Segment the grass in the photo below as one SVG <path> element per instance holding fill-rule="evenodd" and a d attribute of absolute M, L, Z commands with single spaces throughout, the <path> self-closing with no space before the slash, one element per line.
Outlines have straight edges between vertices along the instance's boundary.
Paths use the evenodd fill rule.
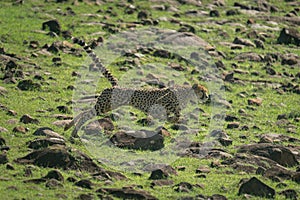
<path fill-rule="evenodd" d="M 125 6 L 118 6 L 118 3 L 110 2 L 100 6 L 79 2 L 77 7 L 69 3 L 55 3 L 51 1 L 47 3 L 36 0 L 30 0 L 19 6 L 13 6 L 11 1 L 0 1 L 0 47 L 4 48 L 7 53 L 14 53 L 19 59 L 16 64 L 25 72 L 26 79 L 31 79 L 39 73 L 45 80 L 34 80 L 42 85 L 41 91 L 21 91 L 16 88 L 17 84 L 6 84 L 0 81 L 0 86 L 5 87 L 9 92 L 0 97 L 1 104 L 17 112 L 17 116 L 10 116 L 4 111 L 0 111 L 0 127 L 5 127 L 8 131 L 0 134 L 11 148 L 7 153 L 10 162 L 16 170 L 7 170 L 5 165 L 0 165 L 0 171 L 5 172 L 0 177 L 0 194 L 6 199 L 57 199 L 59 195 L 66 195 L 68 199 L 73 199 L 82 194 L 92 193 L 96 197 L 94 190 L 82 189 L 65 180 L 63 188 L 51 189 L 45 187 L 45 183 L 37 184 L 24 184 L 23 180 L 45 176 L 52 169 L 33 166 L 26 166 L 13 163 L 14 159 L 24 156 L 30 151 L 25 143 L 34 139 L 33 133 L 37 128 L 46 126 L 52 128 L 57 132 L 68 138 L 70 133 L 52 124 L 56 120 L 53 116 L 61 113 L 55 108 L 62 105 L 75 106 L 69 104 L 72 99 L 73 91 L 66 88 L 71 85 L 76 85 L 77 78 L 71 76 L 73 71 L 80 72 L 82 66 L 87 64 L 87 55 L 82 51 L 82 57 L 66 54 L 61 51 L 57 54 L 47 55 L 39 55 L 40 47 L 58 41 L 64 41 L 63 37 L 51 37 L 41 30 L 43 22 L 56 18 L 61 24 L 62 30 L 70 30 L 74 36 L 82 37 L 88 40 L 101 36 L 107 41 L 111 35 L 99 25 L 87 25 L 97 22 L 120 24 L 118 28 L 122 31 L 127 29 L 125 24 L 137 21 L 137 13 L 130 15 L 124 15 Z M 291 81 L 291 77 L 283 76 L 279 78 L 267 74 L 264 68 L 266 63 L 247 62 L 237 63 L 239 69 L 250 72 L 247 74 L 239 74 L 235 73 L 235 77 L 245 81 L 245 85 L 223 83 L 232 90 L 226 91 L 225 95 L 227 101 L 232 101 L 232 108 L 225 113 L 239 117 L 240 126 L 246 125 L 251 128 L 247 131 L 236 129 L 226 129 L 227 121 L 223 127 L 233 141 L 233 145 L 225 148 L 230 153 L 236 153 L 236 146 L 257 142 L 259 134 L 272 133 L 283 134 L 300 139 L 299 132 L 300 122 L 290 118 L 288 122 L 295 127 L 296 133 L 289 133 L 286 127 L 281 127 L 276 125 L 278 115 L 300 110 L 299 94 L 289 93 L 279 94 L 276 90 L 263 85 L 259 86 L 252 83 L 258 80 L 270 81 L 278 83 L 286 83 Z M 192 184 L 203 184 L 204 188 L 195 186 L 192 192 L 187 194 L 174 192 L 173 186 L 155 187 L 150 186 L 149 173 L 145 173 L 140 176 L 134 175 L 128 171 L 124 173 L 129 177 L 129 181 L 115 181 L 110 185 L 98 180 L 92 179 L 95 189 L 102 187 L 119 187 L 134 185 L 148 191 L 159 199 L 172 199 L 188 196 L 221 194 L 230 199 L 242 199 L 238 194 L 239 181 L 243 178 L 248 178 L 255 176 L 279 192 L 285 189 L 294 189 L 299 193 L 299 186 L 293 181 L 284 181 L 289 187 L 276 189 L 277 183 L 258 175 L 250 174 L 227 167 L 211 168 L 211 172 L 204 178 L 197 178 L 195 171 L 200 165 L 209 166 L 215 159 L 200 159 L 185 157 L 175 160 L 170 164 L 174 167 L 185 166 L 187 170 L 178 172 L 178 176 L 171 177 L 175 184 L 182 182 L 188 182 Z M 280 35 L 278 31 L 265 31 L 270 37 L 265 40 L 265 49 L 246 47 L 241 50 L 232 50 L 228 47 L 221 45 L 220 41 L 232 42 L 235 37 L 245 38 L 250 29 L 246 24 L 248 19 L 257 16 L 249 16 L 242 13 L 236 16 L 225 16 L 225 11 L 233 6 L 234 1 L 228 0 L 226 9 L 215 8 L 220 11 L 222 18 L 202 17 L 191 17 L 184 15 L 186 11 L 199 9 L 209 12 L 208 8 L 203 9 L 188 5 L 179 5 L 180 18 L 175 18 L 172 12 L 150 10 L 151 3 L 147 1 L 138 1 L 134 3 L 137 8 L 149 10 L 153 19 L 157 19 L 161 17 L 174 18 L 195 27 L 196 34 L 227 55 L 222 61 L 226 67 L 225 73 L 235 70 L 231 65 L 236 62 L 233 58 L 240 53 L 253 51 L 263 55 L 275 52 L 300 54 L 300 48 L 292 45 L 276 45 L 276 37 Z M 271 65 L 279 73 L 287 72 L 295 76 L 299 71 L 298 67 L 286 66 L 277 61 Z M 270 13 L 269 16 L 283 16 L 293 8 L 283 1 L 269 1 L 279 8 L 280 12 Z M 140 60 L 142 65 L 157 63 L 168 65 L 169 60 L 147 55 Z M 224 18 L 232 22 L 241 24 L 247 32 L 235 32 L 238 26 L 234 26 L 229 23 L 221 26 L 211 23 L 207 24 L 202 22 L 222 20 Z M 118 61 L 125 60 L 121 58 L 109 66 L 113 74 L 126 82 L 126 73 L 119 71 Z M 82 172 L 60 170 L 65 177 L 92 178 L 89 174 Z M 29 114 L 40 121 L 39 125 L 33 124 L 23 124 L 18 121 L 23 114 Z M 262 105 L 250 110 L 246 101 L 257 96 L 263 99 Z M 156 27 L 178 30 L 181 24 L 162 21 Z M 68 141 L 68 145 L 93 155 L 82 143 L 70 144 Z M 102 77 L 96 86 L 99 92 L 110 85 Z M 26 134 L 12 132 L 13 128 L 20 125 L 30 129 Z M 28 49 L 28 41 L 39 41 L 39 49 Z M 62 66 L 55 66 L 51 60 L 55 57 L 62 58 Z M 24 177 L 24 170 L 28 167 L 32 168 L 33 177 Z M 188 70 L 183 76 L 188 79 L 197 80 L 197 75 L 191 75 Z M 70 7 L 76 14 L 75 16 L 65 15 Z M 225 31 L 229 35 L 226 39 L 219 35 L 220 31 Z M 257 18 L 257 23 L 269 26 L 263 19 Z M 211 110 L 209 105 L 201 106 L 208 114 Z M 116 16 L 111 16 L 107 11 L 111 6 Z M 239 109 L 245 109 L 246 115 L 239 115 Z M 3 72 L 5 67 L 4 62 L 0 61 L 0 68 Z M 206 137 L 202 132 L 197 140 L 201 140 Z M 210 121 L 207 116 L 200 116 L 206 122 Z M 259 76 L 251 76 L 251 72 L 259 72 Z M 135 66 L 129 64 L 125 66 L 132 70 Z M 278 23 L 279 29 L 288 25 Z M 284 197 L 276 193 L 276 200 Z M 246 94 L 244 98 L 239 96 L 240 92 Z M 207 5 L 211 1 L 203 1 L 203 5 Z M 39 57 L 33 57 L 32 53 L 38 53 Z M 247 139 L 241 139 L 240 135 L 245 135 Z M 204 132 L 209 129 L 203 126 Z M 138 152 L 146 157 L 146 153 Z M 85 16 L 90 13 L 95 16 Z M 81 49 L 76 44 L 74 48 Z M 255 130 L 254 125 L 260 128 Z"/>

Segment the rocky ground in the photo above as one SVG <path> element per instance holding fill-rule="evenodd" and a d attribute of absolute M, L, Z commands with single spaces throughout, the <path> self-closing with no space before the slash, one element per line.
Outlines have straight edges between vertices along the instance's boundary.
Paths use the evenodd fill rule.
<path fill-rule="evenodd" d="M 291 0 L 279 1 L 243 1 L 225 0 L 205 1 L 189 0 L 113 1 L 71 0 L 25 1 L 20 0 L 13 2 L 3 0 L 0 4 L 0 67 L 1 71 L 0 100 L 0 186 L 3 199 L 201 199 L 298 199 L 300 192 L 300 53 L 300 2 Z M 91 79 L 82 79 L 81 66 L 85 65 L 87 56 L 83 49 L 70 40 L 71 36 L 84 38 L 92 49 L 108 40 L 114 34 L 140 28 L 171 29 L 177 32 L 164 31 L 161 42 L 179 42 L 189 46 L 198 45 L 211 59 L 218 75 L 212 76 L 190 66 L 186 58 L 166 50 L 142 46 L 125 52 L 122 58 L 109 67 L 118 78 L 130 70 L 136 70 L 140 77 L 136 84 L 143 84 L 152 87 L 164 87 L 174 84 L 167 75 L 155 72 L 142 71 L 140 67 L 150 60 L 164 63 L 172 72 L 171 77 L 180 74 L 188 75 L 188 79 L 206 85 L 217 78 L 221 83 L 222 98 L 202 104 L 198 110 L 201 122 L 196 132 L 188 123 L 166 125 L 155 131 L 143 131 L 138 133 L 148 136 L 143 138 L 130 134 L 128 128 L 120 129 L 116 123 L 120 113 L 109 114 L 85 126 L 82 131 L 86 133 L 81 139 L 70 140 L 70 131 L 64 132 L 63 127 L 72 120 L 76 105 L 72 96 L 78 88 L 78 79 L 88 84 Z M 176 139 L 177 130 L 192 135 L 194 142 L 181 144 L 185 149 L 177 154 L 178 159 L 171 163 L 147 166 L 141 171 L 129 171 L 115 170 L 93 155 L 84 145 L 84 141 L 98 136 L 99 132 L 109 138 L 107 145 L 111 145 L 147 156 L 147 152 L 160 150 Z M 211 130 L 208 125 L 219 115 L 210 113 L 212 105 L 224 109 L 224 123 L 221 128 Z M 142 126 L 151 125 L 151 120 L 133 113 L 130 119 Z M 215 143 L 203 153 L 204 139 L 209 135 Z M 193 52 L 189 58 L 206 63 L 197 52 Z M 98 83 L 100 90 L 110 86 L 100 75 L 102 82 Z M 137 161 L 124 163 L 133 167 Z M 190 114 L 185 121 L 196 116 Z M 93 65 L 86 67 L 93 71 Z M 137 162 L 147 162 L 145 158 Z"/>

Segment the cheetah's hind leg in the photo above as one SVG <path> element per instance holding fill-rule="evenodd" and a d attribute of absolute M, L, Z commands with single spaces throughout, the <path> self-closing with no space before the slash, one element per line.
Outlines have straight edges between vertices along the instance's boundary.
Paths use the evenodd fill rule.
<path fill-rule="evenodd" d="M 85 111 L 77 115 L 70 123 L 66 125 L 64 129 L 65 131 L 69 129 L 70 128 L 75 125 L 75 127 L 73 131 L 72 132 L 71 137 L 76 138 L 78 138 L 78 134 L 77 134 L 80 129 L 84 123 L 93 118 L 96 116 L 96 111 L 95 109 L 92 109 Z"/>

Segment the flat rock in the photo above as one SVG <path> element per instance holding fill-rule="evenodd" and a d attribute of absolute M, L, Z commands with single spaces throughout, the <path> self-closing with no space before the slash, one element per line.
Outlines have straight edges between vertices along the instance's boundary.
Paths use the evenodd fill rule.
<path fill-rule="evenodd" d="M 29 124 L 30 123 L 35 124 L 39 124 L 39 120 L 35 119 L 29 115 L 27 114 L 23 115 L 20 119 L 20 123 L 21 122 L 25 124 Z"/>
<path fill-rule="evenodd" d="M 135 199 L 152 200 L 157 200 L 157 198 L 153 196 L 146 191 L 142 190 L 137 190 L 130 188 L 124 187 L 120 189 L 118 188 L 101 188 L 96 191 L 97 193 L 106 194 L 106 195 L 108 194 L 113 196 L 117 198 L 124 199 Z"/>
<path fill-rule="evenodd" d="M 52 123 L 52 124 L 59 127 L 64 127 L 69 124 L 72 120 L 59 120 Z"/>
<path fill-rule="evenodd" d="M 22 133 L 24 134 L 29 130 L 23 126 L 17 126 L 15 127 L 14 127 L 12 131 L 15 133 Z"/>
<path fill-rule="evenodd" d="M 283 166 L 291 166 L 289 167 L 295 166 L 299 164 L 295 156 L 291 151 L 291 150 L 283 146 L 279 145 L 272 144 L 266 143 L 261 143 L 257 144 L 252 144 L 240 146 L 238 150 L 239 153 L 250 153 L 256 155 L 265 157 L 270 159 L 274 161 Z"/>
<path fill-rule="evenodd" d="M 250 53 L 242 53 L 238 55 L 235 58 L 234 56 L 234 60 L 241 61 L 250 61 L 259 62 L 263 61 L 263 57 L 262 56 L 258 54 L 253 52 L 248 52 Z"/>
<path fill-rule="evenodd" d="M 260 98 L 252 98 L 254 99 L 249 99 L 248 101 L 248 105 L 253 105 L 260 106 L 261 105 L 263 100 Z"/>
<path fill-rule="evenodd" d="M 255 47 L 255 44 L 252 42 L 250 40 L 236 37 L 233 42 L 235 44 L 243 45 L 246 46 Z"/>
<path fill-rule="evenodd" d="M 93 184 L 90 180 L 86 179 L 81 179 L 83 180 L 79 180 L 79 181 L 75 183 L 76 186 L 88 189 L 92 189 Z"/>
<path fill-rule="evenodd" d="M 43 127 L 39 128 L 36 130 L 35 131 L 33 134 L 35 136 L 45 136 L 51 138 L 58 138 L 64 140 L 65 138 L 58 133 L 54 132 L 53 129 L 52 129 L 48 127 Z"/>
<path fill-rule="evenodd" d="M 68 170 L 79 170 L 88 172 L 93 173 L 98 173 L 100 177 L 102 174 L 104 179 L 108 179 L 115 178 L 120 176 L 119 174 L 104 169 L 95 164 L 92 159 L 85 154 L 77 150 L 72 150 L 64 146 L 59 146 L 55 146 L 49 147 L 34 151 L 23 157 L 16 159 L 15 162 L 22 164 L 31 164 L 36 165 L 41 167 L 45 167 L 61 169 Z"/>
<path fill-rule="evenodd" d="M 288 136 L 281 134 L 270 133 L 268 134 L 264 134 L 260 136 L 260 140 L 259 143 L 270 143 L 287 142 L 300 142 L 300 140 L 296 138 Z"/>
<path fill-rule="evenodd" d="M 159 168 L 152 171 L 150 176 L 149 178 L 150 180 L 167 179 L 169 176 L 173 175 L 177 175 L 177 174 L 176 170 L 172 167 L 168 165 L 164 165 L 166 166 L 163 166 Z"/>
<path fill-rule="evenodd" d="M 136 131 L 130 132 L 120 131 L 115 134 L 110 138 L 110 142 L 116 146 L 120 148 L 136 149 L 143 150 L 149 150 L 153 151 L 158 150 L 164 147 L 164 139 L 162 135 L 157 132 L 153 131 L 142 130 L 140 131 Z"/>
<path fill-rule="evenodd" d="M 27 91 L 40 90 L 41 89 L 41 85 L 38 83 L 33 82 L 33 80 L 29 79 L 27 80 L 22 80 L 18 83 L 17 87 L 21 90 L 23 91 Z"/>
<path fill-rule="evenodd" d="M 159 180 L 153 180 L 151 183 L 151 187 L 157 187 L 155 186 L 159 187 L 164 186 L 169 186 L 174 184 L 174 181 L 173 180 L 169 180 L 161 179 Z"/>
<path fill-rule="evenodd" d="M 238 195 L 247 194 L 249 194 L 255 196 L 270 198 L 274 198 L 275 196 L 275 190 L 259 180 L 255 177 L 252 177 L 252 178 L 245 182 L 241 184 L 240 188 L 239 189 Z"/>
<path fill-rule="evenodd" d="M 188 193 L 191 192 L 193 189 L 193 185 L 187 182 L 181 182 L 179 183 L 174 186 L 174 190 L 177 192 L 181 192 L 179 193 L 184 192 Z"/>
<path fill-rule="evenodd" d="M 44 148 L 49 146 L 58 145 L 65 145 L 65 141 L 63 139 L 59 138 L 54 138 L 48 137 L 50 138 L 39 138 L 32 141 L 29 141 L 27 144 L 29 148 L 34 149 L 39 149 Z"/>

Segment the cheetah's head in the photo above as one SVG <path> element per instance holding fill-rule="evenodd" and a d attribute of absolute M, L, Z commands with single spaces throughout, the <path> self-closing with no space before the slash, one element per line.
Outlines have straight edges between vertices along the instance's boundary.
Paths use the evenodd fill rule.
<path fill-rule="evenodd" d="M 209 98 L 209 96 L 207 88 L 199 84 L 194 84 L 192 87 L 192 88 L 199 99 L 203 101 L 207 101 Z"/>

